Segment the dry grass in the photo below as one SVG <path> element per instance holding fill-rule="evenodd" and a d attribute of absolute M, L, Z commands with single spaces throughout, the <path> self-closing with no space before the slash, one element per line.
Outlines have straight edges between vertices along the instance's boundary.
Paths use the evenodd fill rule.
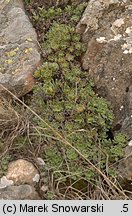
<path fill-rule="evenodd" d="M 11 104 L 11 102 L 7 102 L 5 99 L 1 99 L 0 118 L 0 122 L 1 138 L 4 137 L 6 145 L 1 156 L 1 159 L 12 148 L 13 140 L 25 131 L 27 132 L 28 139 L 30 148 L 29 150 L 32 156 L 35 157 L 38 155 L 41 148 L 42 147 L 38 145 L 34 151 L 31 150 L 33 146 L 32 147 L 32 142 L 30 138 L 32 135 L 40 138 L 41 141 L 42 132 L 42 128 L 38 128 L 33 125 L 27 118 L 23 119 L 22 115 L 23 111 L 22 110 L 26 108 L 29 112 L 45 124 L 45 128 L 43 128 L 43 134 L 48 129 L 52 132 L 53 138 L 59 140 L 63 145 L 67 145 L 74 149 L 78 154 L 99 176 L 98 181 L 94 185 L 94 180 L 89 182 L 84 186 L 82 190 L 78 189 L 75 185 L 82 184 L 83 181 L 85 185 L 85 179 L 81 179 L 77 182 L 65 184 L 63 183 L 62 179 L 58 179 L 55 183 L 54 180 L 54 174 L 48 177 L 50 182 L 50 186 L 53 192 L 53 198 L 56 199 L 130 199 L 127 195 L 121 186 L 116 180 L 118 179 L 112 180 L 101 171 L 98 167 L 93 164 L 80 152 L 70 143 L 57 131 L 48 123 L 43 119 L 35 112 L 21 100 L 18 98 L 7 89 L 3 86 L 2 86 L 19 104 L 22 108 L 20 114 L 16 112 Z M 43 183 L 43 176 L 40 182 L 40 187 Z M 42 194 L 42 198 L 45 198 L 44 194 Z M 46 134 L 43 135 L 46 136 Z"/>
<path fill-rule="evenodd" d="M 0 158 L 3 158 L 4 156 L 8 151 L 11 147 L 14 139 L 18 134 L 18 130 L 20 123 L 20 117 L 16 111 L 14 109 L 11 104 L 11 101 L 7 101 L 3 98 L 1 98 L 0 101 L 0 138 L 4 143 L 4 148 L 2 150 L 2 155 L 1 153 Z"/>

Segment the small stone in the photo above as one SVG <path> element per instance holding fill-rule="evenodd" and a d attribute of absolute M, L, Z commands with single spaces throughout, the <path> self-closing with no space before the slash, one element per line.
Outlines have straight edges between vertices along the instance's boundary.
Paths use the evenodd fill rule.
<path fill-rule="evenodd" d="M 13 185 L 14 182 L 11 180 L 9 180 L 5 177 L 7 176 L 3 176 L 0 180 L 0 189 L 5 188 L 10 185 Z"/>
<path fill-rule="evenodd" d="M 18 159 L 18 160 L 11 162 L 8 167 L 7 173 L 6 175 L 7 179 L 12 180 L 13 180 L 14 184 L 17 185 L 24 184 L 28 184 L 33 185 L 34 183 L 33 179 L 36 175 L 40 175 L 39 174 L 37 170 L 32 163 L 22 159 Z"/>
<path fill-rule="evenodd" d="M 29 185 L 22 185 L 18 186 L 9 186 L 5 188 L 1 189 L 0 190 L 0 200 L 4 199 L 5 200 L 39 200 L 40 198 L 38 194 L 35 190 L 35 188 Z"/>
<path fill-rule="evenodd" d="M 45 193 L 46 192 L 48 191 L 48 186 L 43 185 L 41 188 L 41 191 Z"/>
<path fill-rule="evenodd" d="M 130 140 L 128 144 L 128 146 L 132 146 L 132 140 Z"/>
<path fill-rule="evenodd" d="M 42 158 L 38 157 L 37 160 L 37 164 L 41 166 L 44 166 L 45 164 L 44 160 Z"/>

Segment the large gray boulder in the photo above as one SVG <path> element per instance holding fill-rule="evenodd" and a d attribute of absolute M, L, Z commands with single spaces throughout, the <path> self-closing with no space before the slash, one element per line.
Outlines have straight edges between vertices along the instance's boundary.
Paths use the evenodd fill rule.
<path fill-rule="evenodd" d="M 37 43 L 37 36 L 34 29 L 31 24 L 26 14 L 25 13 L 23 5 L 22 0 L 9 0 L 11 1 L 0 0 L 0 83 L 6 87 L 18 96 L 22 96 L 31 90 L 34 84 L 33 73 L 36 69 L 40 62 L 40 55 Z M 2 94 L 3 90 L 2 86 L 0 84 L 0 95 Z"/>
<path fill-rule="evenodd" d="M 132 145 L 131 146 L 128 145 L 125 150 L 125 157 L 120 161 L 118 166 L 119 176 L 121 179 L 122 180 L 124 181 L 126 185 L 128 185 L 130 190 L 132 190 Z M 131 139 L 130 143 L 132 144 L 132 141 Z"/>
<path fill-rule="evenodd" d="M 77 27 L 77 32 L 81 33 L 84 43 L 86 44 L 87 50 L 83 57 L 82 61 L 82 65 L 84 69 L 89 71 L 90 76 L 94 79 L 96 86 L 98 94 L 106 98 L 111 102 L 113 110 L 115 115 L 114 126 L 114 130 L 119 130 L 120 128 L 127 133 L 127 135 L 132 139 L 132 15 L 132 4 L 131 0 L 90 0 L 86 9 Z"/>

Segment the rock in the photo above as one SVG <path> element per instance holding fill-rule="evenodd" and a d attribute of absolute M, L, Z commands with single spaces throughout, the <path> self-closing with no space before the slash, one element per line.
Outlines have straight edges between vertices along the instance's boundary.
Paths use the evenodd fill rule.
<path fill-rule="evenodd" d="M 48 191 L 48 186 L 44 185 L 43 185 L 40 190 L 45 193 Z"/>
<path fill-rule="evenodd" d="M 129 89 L 126 99 L 126 105 L 125 110 L 126 108 L 125 116 L 124 120 L 122 124 L 122 128 L 123 132 L 125 132 L 128 136 L 128 137 L 132 138 L 132 84 L 129 88 Z"/>
<path fill-rule="evenodd" d="M 132 24 L 131 11 L 132 9 L 131 0 L 90 0 L 86 9 L 80 21 L 77 26 L 77 30 L 82 36 L 83 42 L 86 44 L 87 50 L 82 59 L 82 65 L 84 69 L 89 71 L 90 76 L 94 79 L 98 94 L 104 97 L 110 101 L 115 115 L 114 126 L 114 130 L 120 129 L 126 132 L 131 138 L 132 124 Z"/>
<path fill-rule="evenodd" d="M 44 160 L 42 158 L 38 157 L 36 161 L 39 166 L 44 166 L 45 164 Z"/>
<path fill-rule="evenodd" d="M 13 181 L 15 185 L 26 184 L 28 184 L 33 185 L 40 180 L 38 178 L 39 174 L 37 170 L 32 163 L 22 159 L 17 159 L 19 160 L 14 161 L 10 163 L 9 162 L 7 173 L 6 175 L 7 179 L 12 180 L 13 180 Z M 35 179 L 37 179 L 37 180 L 35 183 Z"/>
<path fill-rule="evenodd" d="M 31 90 L 34 84 L 34 80 L 33 76 L 32 76 L 38 65 L 40 65 L 40 60 L 41 60 L 39 51 L 37 43 L 37 36 L 26 14 L 25 13 L 23 5 L 22 0 L 12 0 L 8 1 L 0 0 L 0 83 L 10 90 L 16 95 L 20 97 L 25 94 Z M 0 84 L 0 95 L 5 91 Z"/>
<path fill-rule="evenodd" d="M 40 198 L 38 194 L 35 190 L 34 187 L 33 187 L 29 185 L 22 185 L 18 186 L 9 186 L 5 188 L 1 189 L 0 190 L 0 199 L 9 200 L 39 200 Z"/>
<path fill-rule="evenodd" d="M 14 182 L 11 180 L 9 180 L 5 177 L 7 176 L 3 176 L 0 180 L 0 189 L 5 188 L 10 185 L 13 185 Z"/>
<path fill-rule="evenodd" d="M 123 179 L 129 181 L 131 181 L 132 183 L 132 146 L 127 146 L 125 150 L 125 156 L 123 160 L 121 160 L 121 162 L 119 164 L 119 169 L 120 175 L 122 178 Z"/>

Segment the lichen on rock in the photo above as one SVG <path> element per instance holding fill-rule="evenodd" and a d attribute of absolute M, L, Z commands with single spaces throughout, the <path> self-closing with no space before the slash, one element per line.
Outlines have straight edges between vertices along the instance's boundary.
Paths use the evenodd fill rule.
<path fill-rule="evenodd" d="M 6 87 L 18 96 L 22 96 L 31 90 L 34 84 L 34 80 L 32 75 L 35 70 L 40 63 L 40 55 L 37 43 L 37 36 L 26 14 L 25 13 L 22 1 L 15 1 L 11 0 L 9 1 L 5 1 L 1 0 L 0 3 L 1 7 L 0 8 L 0 61 L 0 83 Z M 4 90 L 0 86 L 0 93 Z"/>
<path fill-rule="evenodd" d="M 94 80 L 97 87 L 97 91 L 100 95 L 105 97 L 111 102 L 115 116 L 114 124 L 115 128 L 119 128 L 115 126 L 120 124 L 120 128 L 127 133 L 131 138 L 131 127 L 127 126 L 125 122 L 128 122 L 129 118 L 129 124 L 132 125 L 132 112 L 130 107 L 131 101 L 131 97 L 129 97 L 131 89 L 132 81 L 132 64 L 131 66 L 132 58 L 132 30 L 131 7 L 131 1 L 127 0 L 128 1 L 109 1 L 97 0 L 99 1 L 90 0 L 86 9 L 77 27 L 77 31 L 82 35 L 84 43 L 86 44 L 87 50 L 82 60 L 83 68 L 89 70 L 89 74 Z"/>

